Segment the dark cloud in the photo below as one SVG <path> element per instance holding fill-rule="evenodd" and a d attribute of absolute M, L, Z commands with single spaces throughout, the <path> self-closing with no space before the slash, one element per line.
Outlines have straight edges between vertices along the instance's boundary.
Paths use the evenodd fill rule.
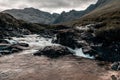
<path fill-rule="evenodd" d="M 64 10 L 64 11 L 68 11 L 72 9 L 81 10 L 85 9 L 87 7 L 91 4 L 96 3 L 97 0 L 0 0 L 0 10 L 2 10 L 14 8 L 20 8 L 31 7 L 38 8 L 38 9 L 50 12 L 58 12 L 58 13 Z"/>

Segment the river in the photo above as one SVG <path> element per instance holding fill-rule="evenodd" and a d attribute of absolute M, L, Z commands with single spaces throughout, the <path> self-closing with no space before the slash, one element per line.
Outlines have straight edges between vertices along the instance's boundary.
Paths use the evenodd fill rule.
<path fill-rule="evenodd" d="M 33 35 L 25 35 L 22 37 L 12 37 L 12 39 L 11 40 L 7 39 L 6 39 L 9 43 L 14 44 L 19 43 L 17 42 L 21 43 L 25 43 L 29 44 L 30 48 L 29 46 L 29 49 L 23 51 L 22 53 L 24 54 L 28 54 L 37 52 L 38 50 L 47 46 L 60 46 L 60 44 L 52 43 L 52 38 L 45 38 L 40 36 L 36 34 L 31 34 Z M 75 57 L 76 56 L 87 58 L 94 59 L 94 57 L 93 56 L 85 55 L 82 50 L 82 48 L 80 48 L 72 49 L 68 47 L 68 51 L 69 50 L 74 53 Z"/>

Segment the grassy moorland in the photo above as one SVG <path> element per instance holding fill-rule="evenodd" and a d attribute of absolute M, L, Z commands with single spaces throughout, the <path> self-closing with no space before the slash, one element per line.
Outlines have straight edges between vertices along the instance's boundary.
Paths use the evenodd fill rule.
<path fill-rule="evenodd" d="M 65 25 L 69 25 L 74 27 L 75 26 L 79 26 L 88 24 L 100 22 L 104 23 L 104 25 L 100 25 L 102 26 L 97 30 L 96 30 L 95 34 L 99 37 L 103 39 L 103 38 L 109 40 L 120 40 L 120 38 L 117 36 L 120 35 L 120 8 L 119 4 L 120 6 L 120 1 L 118 0 L 110 0 L 109 2 L 105 4 L 100 6 L 91 12 L 89 13 L 77 20 L 75 20 L 71 22 L 65 23 Z M 108 38 L 105 38 L 106 37 Z"/>

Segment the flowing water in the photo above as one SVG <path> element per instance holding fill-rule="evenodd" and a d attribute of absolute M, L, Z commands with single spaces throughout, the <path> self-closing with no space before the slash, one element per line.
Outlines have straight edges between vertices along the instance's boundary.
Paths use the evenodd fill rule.
<path fill-rule="evenodd" d="M 25 43 L 29 44 L 30 48 L 27 50 L 25 50 L 21 53 L 26 54 L 28 54 L 37 52 L 38 50 L 47 46 L 57 46 L 61 45 L 59 44 L 52 43 L 52 38 L 45 38 L 35 34 L 31 35 L 25 35 L 22 37 L 16 38 L 18 37 L 12 37 L 12 39 L 11 40 L 7 39 L 6 40 L 10 42 L 12 44 L 19 43 L 17 42 L 21 43 Z M 88 58 L 93 59 L 95 58 L 88 55 L 86 55 L 83 53 L 81 48 L 78 48 L 74 49 L 68 48 L 68 50 L 69 50 L 77 56 Z"/>

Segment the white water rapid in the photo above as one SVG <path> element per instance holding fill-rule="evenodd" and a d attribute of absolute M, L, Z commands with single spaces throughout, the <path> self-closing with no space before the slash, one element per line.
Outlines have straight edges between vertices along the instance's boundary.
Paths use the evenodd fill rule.
<path fill-rule="evenodd" d="M 19 38 L 15 37 L 12 37 L 12 40 L 6 39 L 8 41 L 12 44 L 19 43 L 17 42 L 21 43 L 25 43 L 29 44 L 30 48 L 29 50 L 25 50 L 23 53 L 23 54 L 27 54 L 36 52 L 41 48 L 43 48 L 47 46 L 57 46 L 61 45 L 59 44 L 52 43 L 52 38 L 45 38 L 40 36 L 36 34 L 32 34 L 34 35 L 25 35 L 22 37 L 17 37 Z M 73 50 L 74 49 L 68 48 L 71 52 L 75 53 L 76 56 L 84 57 L 87 58 L 94 59 L 94 57 L 90 57 L 89 55 L 86 55 L 83 53 L 81 48 L 77 48 Z"/>

